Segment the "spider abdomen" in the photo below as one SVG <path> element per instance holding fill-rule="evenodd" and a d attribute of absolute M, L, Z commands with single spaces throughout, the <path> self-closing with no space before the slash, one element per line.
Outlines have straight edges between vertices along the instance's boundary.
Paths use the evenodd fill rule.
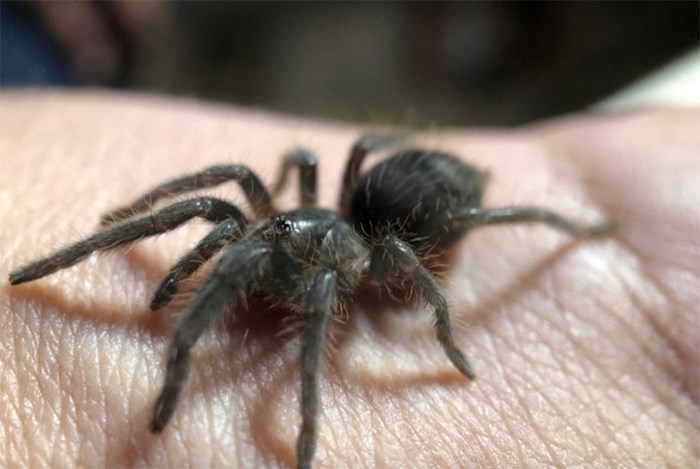
<path fill-rule="evenodd" d="M 376 241 L 391 232 L 410 244 L 420 253 L 424 254 L 435 249 L 442 250 L 465 234 L 467 227 L 463 224 L 456 226 L 447 223 L 447 216 L 452 209 L 460 207 L 480 207 L 486 174 L 445 153 L 421 150 L 409 150 L 401 152 L 378 164 L 360 176 L 351 198 L 349 215 L 357 230 L 368 240 Z"/>

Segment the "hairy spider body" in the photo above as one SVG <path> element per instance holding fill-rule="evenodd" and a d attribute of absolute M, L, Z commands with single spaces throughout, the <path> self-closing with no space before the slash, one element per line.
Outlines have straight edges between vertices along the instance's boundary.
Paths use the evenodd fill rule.
<path fill-rule="evenodd" d="M 378 164 L 360 176 L 351 197 L 348 217 L 368 242 L 377 242 L 390 233 L 394 233 L 423 256 L 431 251 L 441 251 L 461 238 L 469 228 L 469 224 L 451 224 L 448 219 L 455 210 L 480 207 L 486 174 L 444 153 L 420 150 L 406 150 Z"/>
<path fill-rule="evenodd" d="M 250 239 L 275 243 L 293 262 L 286 261 L 289 266 L 286 272 L 275 272 L 282 283 L 271 288 L 261 285 L 264 294 L 274 299 L 284 293 L 287 298 L 299 298 L 292 301 L 296 305 L 301 304 L 299 296 L 299 286 L 304 284 L 299 277 L 310 278 L 317 269 L 327 269 L 334 272 L 339 305 L 345 304 L 359 283 L 364 272 L 369 250 L 367 245 L 349 223 L 338 213 L 318 208 L 306 207 L 277 215 L 264 223 L 251 234 Z M 292 271 L 292 265 L 299 267 L 296 281 L 289 282 L 290 275 L 294 275 Z"/>
<path fill-rule="evenodd" d="M 401 140 L 393 136 L 364 135 L 354 144 L 347 164 L 340 195 L 340 213 L 314 207 L 316 200 L 316 159 L 308 150 L 298 149 L 287 153 L 272 196 L 255 174 L 243 165 L 220 165 L 161 184 L 128 205 L 102 216 L 104 230 L 10 273 L 10 283 L 17 284 L 37 279 L 77 263 L 95 251 L 104 251 L 173 229 L 197 216 L 214 224 L 212 230 L 190 251 L 177 261 L 155 291 L 150 306 L 154 311 L 168 304 L 182 283 L 206 261 L 220 254 L 211 273 L 205 278 L 176 325 L 169 348 L 165 377 L 149 427 L 154 434 L 162 431 L 173 414 L 187 377 L 190 351 L 203 332 L 241 292 L 262 294 L 300 313 L 304 323 L 301 335 L 301 427 L 297 441 L 297 465 L 303 469 L 311 466 L 316 446 L 320 408 L 318 377 L 327 325 L 331 317 L 345 310 L 356 288 L 367 276 L 376 284 L 389 286 L 394 280 L 417 291 L 434 310 L 436 336 L 450 361 L 466 378 L 475 378 L 471 366 L 454 341 L 448 305 L 440 287 L 423 263 L 427 255 L 442 252 L 474 227 L 487 224 L 517 222 L 541 222 L 576 236 L 589 236 L 608 232 L 610 224 L 578 225 L 550 211 L 533 207 L 481 208 L 485 174 L 447 154 L 421 150 L 402 150 L 360 175 L 361 164 L 370 151 L 395 146 Z M 231 180 L 239 183 L 256 214 L 256 222 L 249 222 L 239 209 L 226 201 L 202 196 L 176 202 L 159 209 L 151 209 L 156 201 L 189 191 L 214 186 Z M 299 170 L 301 208 L 283 213 L 275 212 L 271 197 L 282 190 L 294 168 Z"/>

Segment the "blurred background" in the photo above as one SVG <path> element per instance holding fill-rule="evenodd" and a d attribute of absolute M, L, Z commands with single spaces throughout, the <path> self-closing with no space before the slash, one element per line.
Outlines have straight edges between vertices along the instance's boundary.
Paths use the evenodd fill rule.
<path fill-rule="evenodd" d="M 0 5 L 0 86 L 104 86 L 194 97 L 317 117 L 418 127 L 457 125 L 511 125 L 585 108 L 700 45 L 699 2 L 385 2 L 185 2 L 67 1 L 54 2 L 2 1 Z"/>

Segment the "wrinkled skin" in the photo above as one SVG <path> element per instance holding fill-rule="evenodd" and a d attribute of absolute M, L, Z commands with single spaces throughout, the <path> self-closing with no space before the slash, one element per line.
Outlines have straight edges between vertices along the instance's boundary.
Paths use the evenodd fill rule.
<path fill-rule="evenodd" d="M 699 111 L 659 110 L 619 116 L 577 116 L 512 131 L 444 131 L 417 137 L 423 143 L 457 155 L 492 173 L 483 205 L 533 204 L 552 208 L 582 221 L 616 219 L 620 230 L 611 238 L 575 241 L 543 226 L 491 227 L 474 231 L 456 247 L 445 283 L 457 326 L 456 337 L 476 368 L 477 379 L 470 383 L 449 363 L 434 337 L 429 310 L 361 300 L 353 306 L 350 322 L 337 325 L 320 386 L 324 400 L 316 467 L 522 467 L 593 465 L 597 467 L 692 467 L 699 456 L 698 304 L 700 293 L 700 135 L 697 130 Z M 150 294 L 169 265 L 205 231 L 196 224 L 25 285 L 9 287 L 7 272 L 95 229 L 99 215 L 127 201 L 162 180 L 218 162 L 248 163 L 268 183 L 273 180 L 282 151 L 294 145 L 307 145 L 320 155 L 320 205 L 334 207 L 347 148 L 360 132 L 355 128 L 276 116 L 259 112 L 153 98 L 87 93 L 5 93 L 0 99 L 0 222 L 0 298 L 3 319 L 0 334 L 0 466 L 204 466 L 271 467 L 292 465 L 298 423 L 298 342 L 280 334 L 289 322 L 262 313 L 258 304 L 205 335 L 195 349 L 191 377 L 175 415 L 161 435 L 151 435 L 146 425 L 161 382 L 170 328 L 186 296 L 158 314 L 148 311 Z M 215 189 L 217 195 L 244 203 L 234 184 Z M 291 191 L 282 205 L 293 208 L 297 201 Z"/>

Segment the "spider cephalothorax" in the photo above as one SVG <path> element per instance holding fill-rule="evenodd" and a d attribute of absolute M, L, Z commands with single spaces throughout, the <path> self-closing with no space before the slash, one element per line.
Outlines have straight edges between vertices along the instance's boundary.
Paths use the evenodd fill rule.
<path fill-rule="evenodd" d="M 488 224 L 514 222 L 542 222 L 576 236 L 590 236 L 608 231 L 609 224 L 586 226 L 575 224 L 548 210 L 531 207 L 481 208 L 485 174 L 447 154 L 417 149 L 399 151 L 363 174 L 359 167 L 370 151 L 398 144 L 394 137 L 367 135 L 355 142 L 348 162 L 341 191 L 339 213 L 314 207 L 316 200 L 316 158 L 307 150 L 295 150 L 286 154 L 274 195 L 286 185 L 290 171 L 298 167 L 302 208 L 283 213 L 275 211 L 271 194 L 253 172 L 243 165 L 220 165 L 161 184 L 132 203 L 102 217 L 104 230 L 10 273 L 11 284 L 31 281 L 78 263 L 92 252 L 107 250 L 173 229 L 197 216 L 214 224 L 213 229 L 172 267 L 155 292 L 150 305 L 155 311 L 169 303 L 181 283 L 212 257 L 219 256 L 212 271 L 204 280 L 174 330 L 168 356 L 165 381 L 155 406 L 149 430 L 158 434 L 171 418 L 186 380 L 190 351 L 202 333 L 238 294 L 260 294 L 300 312 L 303 325 L 301 336 L 301 427 L 297 443 L 297 466 L 310 468 L 315 449 L 320 402 L 317 379 L 328 321 L 345 309 L 347 303 L 364 278 L 384 286 L 396 282 L 415 290 L 434 310 L 436 335 L 448 358 L 461 373 L 471 379 L 475 376 L 464 354 L 454 342 L 449 310 L 440 286 L 423 263 L 426 256 L 442 252 L 472 228 Z M 213 186 L 232 180 L 239 182 L 255 213 L 255 221 L 249 221 L 236 206 L 216 198 L 199 196 L 154 209 L 155 202 L 181 193 Z"/>

